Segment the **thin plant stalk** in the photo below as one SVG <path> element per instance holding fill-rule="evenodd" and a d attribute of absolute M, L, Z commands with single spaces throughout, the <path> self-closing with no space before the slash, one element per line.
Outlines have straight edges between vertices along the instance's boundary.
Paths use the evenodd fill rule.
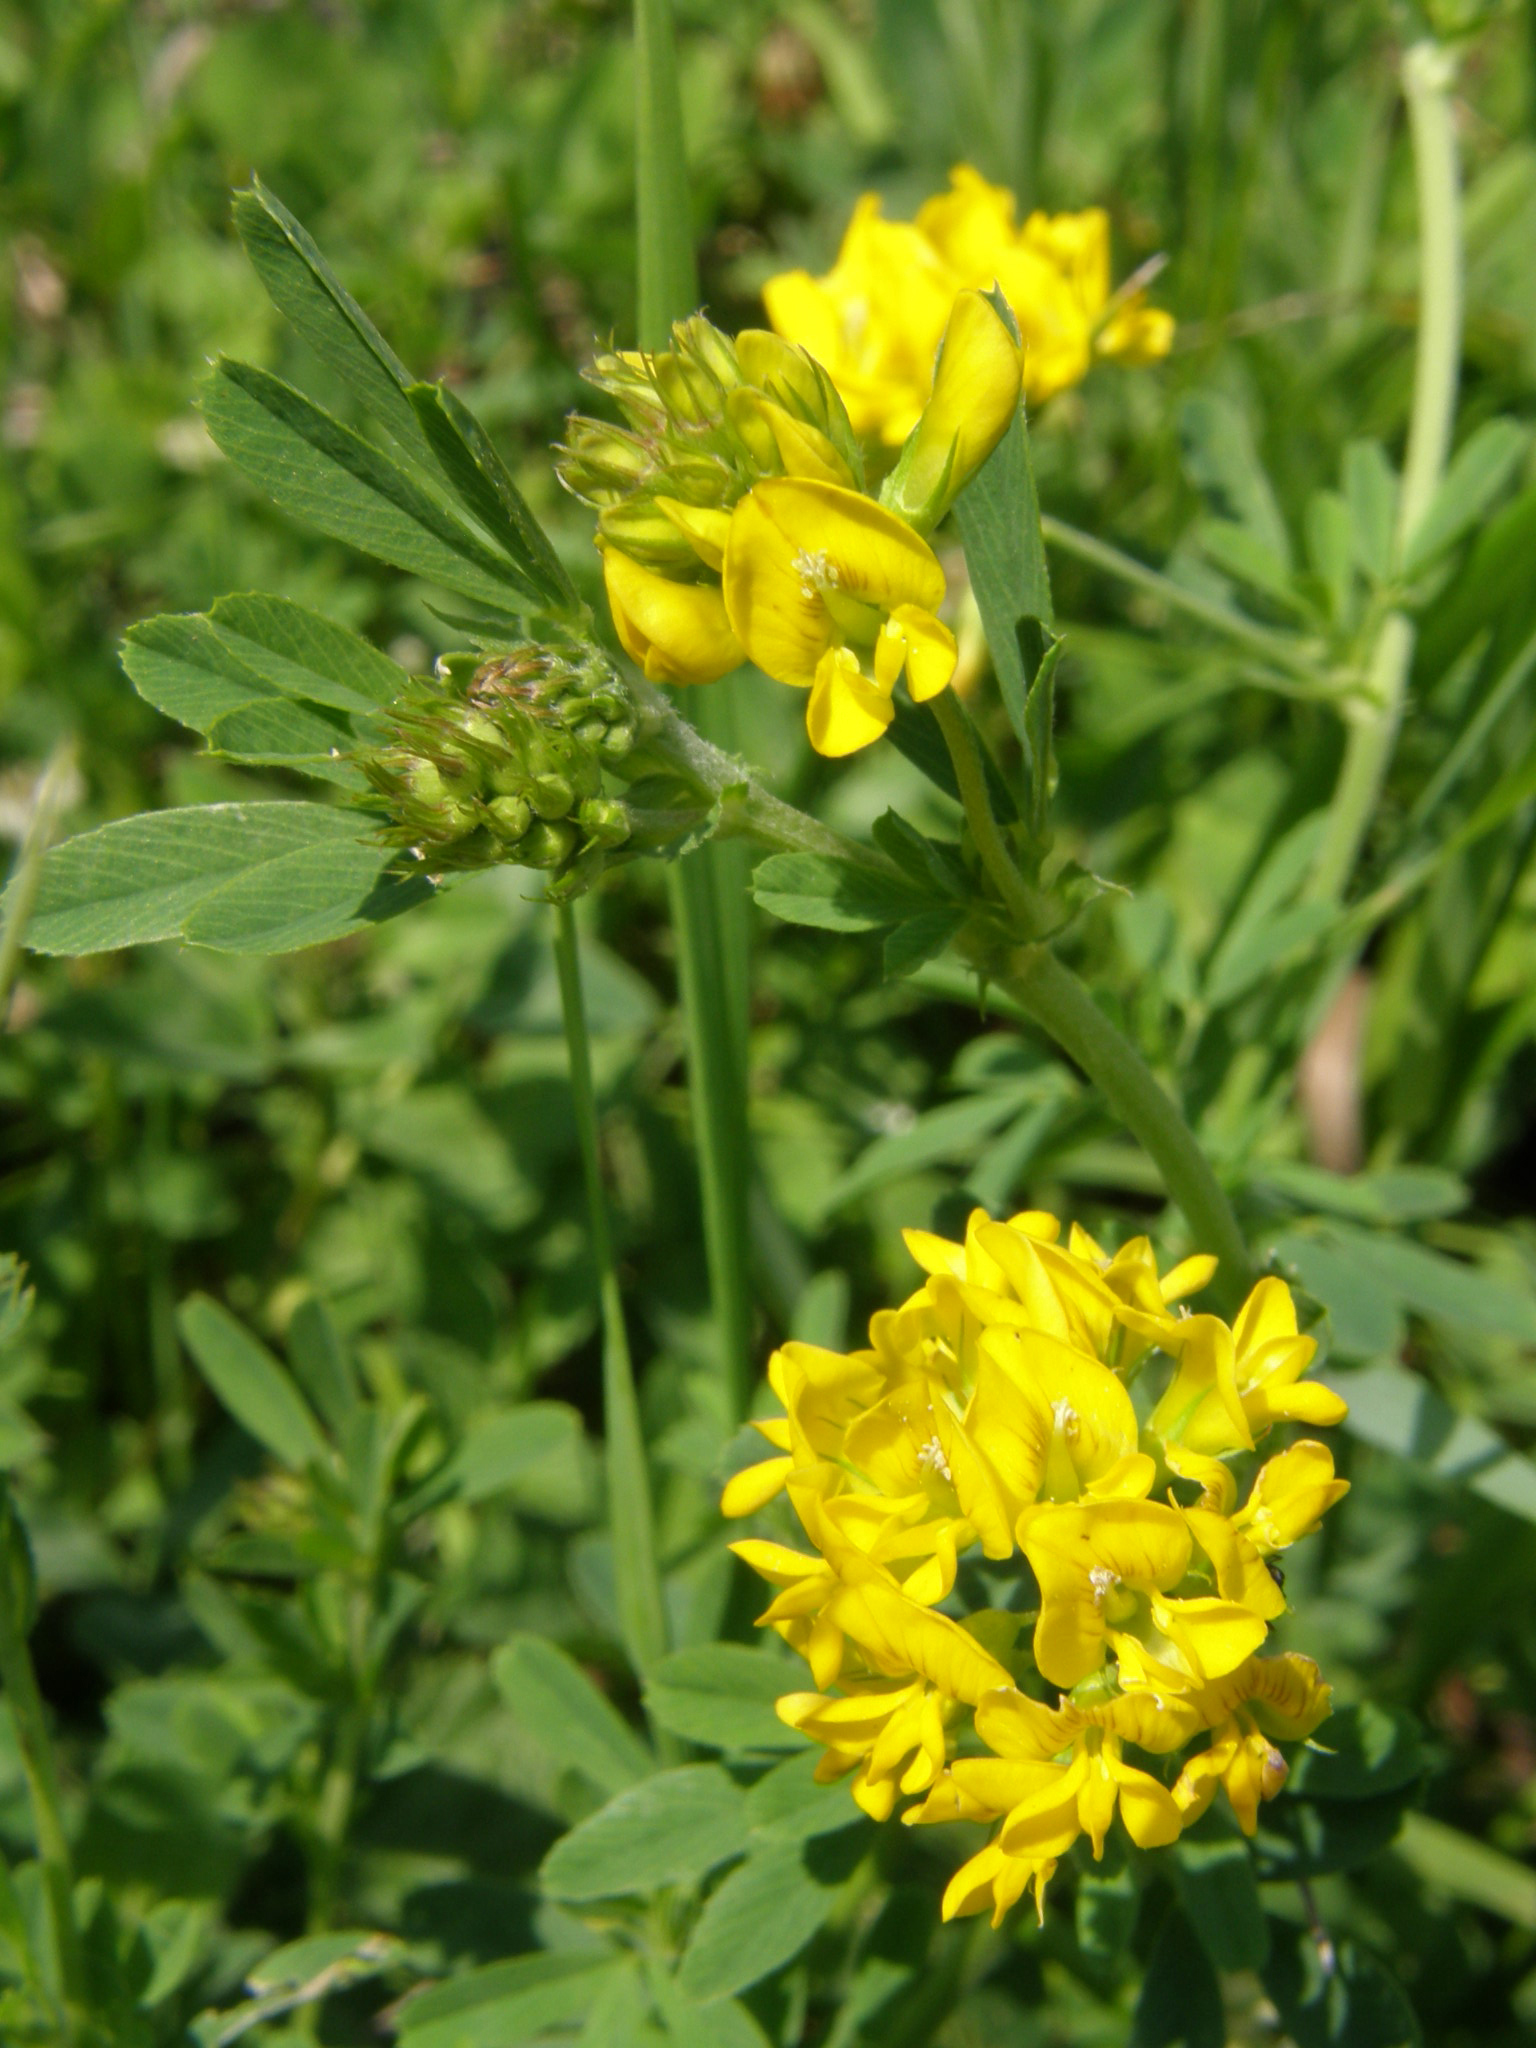
<path fill-rule="evenodd" d="M 1187 588 L 1114 546 L 1051 515 L 1042 514 L 1041 527 L 1047 543 L 1157 598 L 1169 607 L 1222 634 L 1265 661 L 1301 678 L 1313 678 L 1317 664 L 1314 654 L 1298 639 L 1253 622 L 1231 607 Z"/>
<path fill-rule="evenodd" d="M 1419 323 L 1413 400 L 1395 532 L 1395 552 L 1399 566 L 1444 474 L 1455 414 L 1462 342 L 1463 260 L 1460 184 L 1452 98 L 1455 59 L 1437 43 L 1428 39 L 1413 44 L 1403 56 L 1402 75 L 1412 140 L 1420 229 Z M 1307 892 L 1311 901 L 1342 902 L 1375 813 L 1400 726 L 1414 647 L 1415 629 L 1405 613 L 1394 609 L 1383 619 L 1368 665 L 1364 695 L 1349 722 L 1343 761 Z"/>
<path fill-rule="evenodd" d="M 0 1481 L 0 1686 L 8 1703 L 27 1786 L 42 1877 L 48 1933 L 64 2008 L 64 2040 L 72 2043 L 77 2032 L 73 2015 L 84 2003 L 84 1963 L 74 1908 L 74 1869 L 64 1822 L 56 1756 L 28 1642 L 30 1558 L 8 1489 Z"/>
<path fill-rule="evenodd" d="M 748 1255 L 747 1196 L 749 1177 L 746 1101 L 747 901 L 738 851 L 708 844 L 672 865 L 669 887 L 688 1049 L 688 1072 L 703 1210 L 706 1260 L 727 1417 L 733 1422 L 745 1413 L 752 1317 Z M 691 314 L 698 300 L 671 0 L 635 0 L 635 25 L 639 341 L 643 348 L 665 348 L 673 321 Z M 714 723 L 711 706 L 699 723 Z"/>
<path fill-rule="evenodd" d="M 989 960 L 986 971 L 1090 1077 L 1110 1108 L 1136 1136 L 1159 1169 L 1170 1197 L 1182 1212 L 1198 1246 L 1219 1259 L 1224 1292 L 1243 1291 L 1253 1276 L 1249 1253 L 1233 1210 L 1196 1138 L 1139 1053 L 1096 1004 L 1087 988 L 1043 942 L 1022 945 L 1000 966 Z M 977 743 L 959 705 L 945 692 L 932 702 L 954 766 L 965 816 L 983 864 L 1021 939 L 1036 939 L 1046 928 L 1049 907 L 1021 874 L 993 812 Z"/>
<path fill-rule="evenodd" d="M 28 822 L 6 893 L 4 927 L 0 934 L 0 1028 L 8 1014 L 10 992 L 20 963 L 25 933 L 41 882 L 43 863 L 74 775 L 75 749 L 71 739 L 57 745 L 38 781 Z"/>
<path fill-rule="evenodd" d="M 637 1673 L 643 1677 L 668 1649 L 668 1630 L 655 1546 L 649 1476 L 626 1326 L 616 1270 L 606 1197 L 602 1182 L 595 1095 L 575 921 L 569 904 L 555 907 L 555 951 L 569 1061 L 571 1089 L 584 1177 L 592 1255 L 597 1274 L 602 1326 L 605 1460 L 616 1601 L 623 1644 Z"/>

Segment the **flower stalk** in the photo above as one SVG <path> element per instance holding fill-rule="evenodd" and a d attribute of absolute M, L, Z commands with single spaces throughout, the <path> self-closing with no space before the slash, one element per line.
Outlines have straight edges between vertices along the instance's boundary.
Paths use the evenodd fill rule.
<path fill-rule="evenodd" d="M 1455 416 L 1462 339 L 1463 255 L 1459 169 L 1451 91 L 1456 70 L 1453 55 L 1427 38 L 1407 49 L 1401 70 L 1413 148 L 1420 223 L 1419 320 L 1413 403 L 1396 521 L 1395 550 L 1399 567 L 1443 476 Z M 1359 857 L 1395 747 L 1416 638 L 1408 615 L 1395 609 L 1382 620 L 1367 669 L 1365 693 L 1349 721 L 1343 762 L 1308 888 L 1311 901 L 1341 903 Z"/>
<path fill-rule="evenodd" d="M 745 1006 L 745 977 L 728 975 L 729 962 L 744 957 L 746 905 L 715 849 L 706 847 L 672 865 L 668 880 L 689 1046 L 688 1069 L 705 1225 L 706 1256 L 728 1417 L 745 1414 L 752 1310 L 748 1269 L 747 1197 L 749 1153 L 746 1106 L 745 1017 L 732 1013 L 733 980 L 741 984 L 735 1009 Z M 671 0 L 635 0 L 637 203 L 640 347 L 664 352 L 674 325 L 694 311 L 698 299 Z"/>
<path fill-rule="evenodd" d="M 642 1677 L 668 1649 L 668 1632 L 655 1546 L 649 1476 L 600 1163 L 595 1095 L 574 914 L 569 904 L 555 907 L 555 952 L 568 1054 L 572 1098 L 582 1162 L 592 1256 L 597 1275 L 602 1326 L 605 1462 L 616 1599 L 623 1642 L 635 1671 Z"/>

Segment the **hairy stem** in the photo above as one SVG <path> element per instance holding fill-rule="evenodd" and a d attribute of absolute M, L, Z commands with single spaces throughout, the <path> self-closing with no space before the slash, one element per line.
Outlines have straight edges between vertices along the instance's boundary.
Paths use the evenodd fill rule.
<path fill-rule="evenodd" d="M 655 1548 L 648 1468 L 600 1164 L 596 1105 L 575 922 L 571 907 L 561 904 L 555 909 L 555 951 L 568 1053 L 573 1104 L 583 1168 L 592 1256 L 597 1273 L 602 1324 L 605 1462 L 617 1606 L 625 1648 L 637 1673 L 643 1676 L 668 1648 L 667 1625 Z"/>
<path fill-rule="evenodd" d="M 1395 550 L 1399 567 L 1442 478 L 1454 421 L 1461 354 L 1463 257 L 1458 161 L 1452 101 L 1453 59 L 1438 43 L 1427 39 L 1412 45 L 1403 56 L 1402 75 L 1412 137 L 1420 226 L 1419 324 L 1413 401 L 1396 525 Z M 1374 815 L 1399 731 L 1414 645 L 1414 627 L 1404 613 L 1394 610 L 1382 622 L 1368 667 L 1365 692 L 1348 725 L 1344 757 L 1307 893 L 1311 900 L 1337 904 L 1344 897 Z"/>

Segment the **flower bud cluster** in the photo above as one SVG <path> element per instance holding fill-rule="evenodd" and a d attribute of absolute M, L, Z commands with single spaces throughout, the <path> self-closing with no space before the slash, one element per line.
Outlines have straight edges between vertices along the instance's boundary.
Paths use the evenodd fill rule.
<path fill-rule="evenodd" d="M 1057 1219 L 1033 1211 L 1000 1223 L 977 1210 L 960 1245 L 914 1230 L 905 1239 L 927 1279 L 901 1307 L 873 1317 L 867 1348 L 849 1355 L 788 1343 L 770 1361 L 769 1379 L 785 1413 L 756 1423 L 776 1454 L 732 1478 L 721 1506 L 727 1515 L 750 1515 L 785 1493 L 813 1551 L 755 1538 L 732 1547 L 777 1590 L 762 1619 L 807 1659 L 816 1688 L 779 1699 L 779 1718 L 824 1746 L 820 1780 L 852 1774 L 854 1799 L 881 1820 L 907 1795 L 906 1822 L 998 1822 L 993 1839 L 956 1874 L 944 1898 L 945 1917 L 990 1909 L 996 1922 L 1029 1887 L 1039 1900 L 1061 1857 L 1084 1835 L 1098 1857 L 1116 1817 L 1139 1848 L 1169 1845 L 1222 1791 L 1246 1834 L 1288 1775 L 1280 1742 L 1305 1740 L 1329 1713 L 1330 1692 L 1310 1658 L 1259 1654 L 1286 1604 L 1277 1555 L 1308 1534 L 1346 1490 L 1323 1443 L 1304 1436 L 1258 1464 L 1252 1454 L 1276 1424 L 1334 1424 L 1346 1413 L 1340 1396 L 1304 1376 L 1315 1350 L 1280 1279 L 1261 1280 L 1233 1324 L 1176 1306 L 1210 1280 L 1215 1261 L 1195 1257 L 1161 1276 L 1145 1238 L 1108 1257 L 1076 1227 L 1062 1244 Z M 1002 1590 L 1002 1605 L 952 1616 L 959 1562 L 969 1551 Z M 1140 1421 L 1127 1382 L 1154 1370 L 1162 1386 Z"/>
<path fill-rule="evenodd" d="M 862 483 L 861 457 L 848 417 L 828 375 L 806 352 L 765 331 L 748 331 L 731 340 L 700 314 L 675 324 L 669 351 L 605 353 L 587 373 L 588 381 L 612 399 L 626 422 L 622 427 L 575 414 L 568 422 L 566 443 L 556 451 L 556 468 L 566 488 L 598 511 L 601 539 L 649 569 L 692 580 L 701 573 L 695 549 L 666 507 L 672 505 L 727 513 L 759 480 L 788 473 L 803 474 L 809 460 L 827 480 L 858 489 Z"/>
<path fill-rule="evenodd" d="M 477 869 L 505 862 L 562 874 L 581 858 L 623 845 L 631 831 L 626 807 L 603 794 L 603 770 L 623 761 L 636 743 L 633 713 L 621 683 L 601 653 L 584 649 L 570 657 L 527 644 L 499 656 L 453 655 L 440 659 L 434 678 L 414 681 L 410 694 L 392 709 L 384 744 L 358 757 L 358 765 L 389 810 L 383 836 L 433 871 Z"/>

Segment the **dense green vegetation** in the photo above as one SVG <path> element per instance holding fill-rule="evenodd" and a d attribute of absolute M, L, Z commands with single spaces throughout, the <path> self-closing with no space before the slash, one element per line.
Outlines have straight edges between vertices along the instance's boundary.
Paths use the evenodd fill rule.
<path fill-rule="evenodd" d="M 1335 1449 L 1354 1491 L 1286 1569 L 1284 1642 L 1323 1661 L 1342 1710 L 1249 1856 L 1220 1833 L 1186 1847 L 1176 1880 L 1074 1865 L 1045 1919 L 937 1925 L 954 1846 L 814 1803 L 797 1759 L 760 1774 L 782 1665 L 748 1655 L 761 1589 L 727 1557 L 717 1490 L 747 1458 L 711 1325 L 672 913 L 660 864 L 625 865 L 577 906 L 606 1171 L 676 1656 L 641 1693 L 625 1654 L 604 1498 L 602 1343 L 549 909 L 529 871 L 494 869 L 360 935 L 272 958 L 172 944 L 20 964 L 0 1045 L 3 1151 L 0 1394 L 8 1572 L 37 1578 L 31 1653 L 57 1752 L 97 2038 L 116 2043 L 366 2041 L 397 2026 L 408 2048 L 1034 2042 L 1223 2040 L 1514 2042 L 1536 2019 L 1535 1239 L 1528 1188 L 1536 1097 L 1536 640 L 1536 19 L 1529 6 L 1290 0 L 702 0 L 677 8 L 693 226 L 705 302 L 726 329 L 757 322 L 761 282 L 790 263 L 825 268 L 861 189 L 908 215 L 962 156 L 1043 207 L 1108 206 L 1121 274 L 1166 251 L 1156 293 L 1181 324 L 1165 365 L 1098 372 L 1030 423 L 1059 621 L 1057 836 L 1105 882 L 1061 949 L 1185 1106 L 1259 1256 L 1296 1281 L 1353 1414 Z M 628 6 L 603 0 L 364 0 L 336 7 L 46 1 L 0 8 L 0 207 L 10 251 L 0 510 L 0 821 L 19 840 L 46 761 L 67 832 L 169 806 L 301 795 L 298 777 L 212 753 L 133 691 L 117 655 L 128 626 L 243 591 L 281 594 L 354 629 L 411 671 L 459 643 L 442 590 L 296 525 L 217 452 L 193 404 L 210 356 L 254 359 L 358 424 L 357 394 L 275 312 L 230 225 L 230 193 L 256 175 L 300 217 L 411 370 L 458 392 L 493 438 L 583 596 L 600 603 L 590 517 L 556 486 L 548 455 L 595 344 L 637 330 L 633 78 Z M 884 980 L 879 940 L 754 918 L 751 965 L 751 1371 L 788 1332 L 842 1347 L 916 1283 L 900 1225 L 960 1232 L 969 1209 L 1052 1208 L 1115 1244 L 1145 1228 L 1171 1256 L 1190 1243 L 1155 1171 L 1072 1063 L 950 961 Z M 1398 67 L 1426 27 L 1454 49 L 1465 241 L 1464 346 L 1452 465 L 1435 532 L 1405 569 L 1389 539 L 1415 374 L 1421 219 Z M 780 794 L 857 836 L 888 808 L 946 837 L 958 813 L 892 745 L 837 764 L 811 754 L 793 694 L 742 675 L 723 685 L 736 745 Z M 61 2038 L 27 1963 L 51 1938 L 12 1645 L 0 1641 L 0 2040 Z M 1406 714 L 1355 859 L 1317 881 L 1352 696 L 1391 604 L 1415 622 Z M 751 1948 L 718 1908 L 674 1980 L 701 1886 L 745 1848 Z M 665 1763 L 697 1769 L 693 1809 L 647 1817 L 648 1724 Z M 621 1792 L 640 1807 L 615 1835 L 558 1836 Z M 643 1997 L 597 1942 L 613 1932 L 655 1966 Z M 973 700 L 1005 760 L 1007 721 Z"/>

